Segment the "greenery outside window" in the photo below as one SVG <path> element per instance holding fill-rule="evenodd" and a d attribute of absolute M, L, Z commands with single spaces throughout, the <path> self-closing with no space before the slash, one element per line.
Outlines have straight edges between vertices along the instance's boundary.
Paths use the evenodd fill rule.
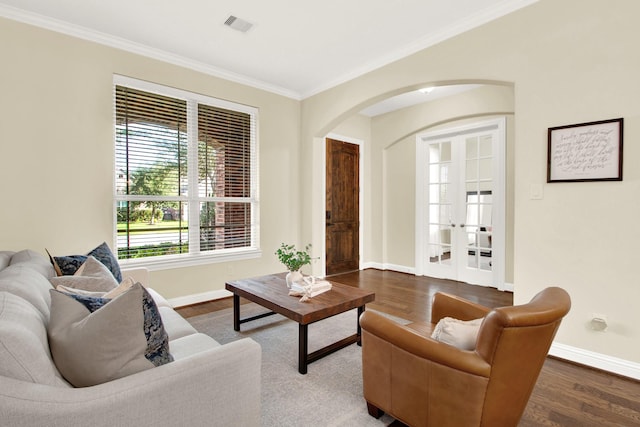
<path fill-rule="evenodd" d="M 115 115 L 115 188 L 116 244 L 119 260 L 145 259 L 143 263 L 199 260 L 206 262 L 212 258 L 241 259 L 243 254 L 259 254 L 258 220 L 259 214 L 257 175 L 257 112 L 254 108 L 115 75 L 114 79 Z"/>

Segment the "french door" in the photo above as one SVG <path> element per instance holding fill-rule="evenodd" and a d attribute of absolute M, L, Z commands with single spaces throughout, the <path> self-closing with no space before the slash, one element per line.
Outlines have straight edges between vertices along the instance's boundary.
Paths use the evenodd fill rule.
<path fill-rule="evenodd" d="M 505 180 L 505 119 L 499 119 L 467 126 L 422 134 L 417 136 L 416 193 L 416 274 L 451 279 L 478 285 L 504 288 L 505 206 L 504 192 Z"/>

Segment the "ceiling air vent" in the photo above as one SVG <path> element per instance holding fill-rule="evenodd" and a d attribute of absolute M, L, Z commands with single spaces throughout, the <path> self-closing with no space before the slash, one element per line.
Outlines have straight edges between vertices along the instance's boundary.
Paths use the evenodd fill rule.
<path fill-rule="evenodd" d="M 238 31 L 245 33 L 251 29 L 253 25 L 249 22 L 231 15 L 227 19 L 224 24 Z"/>

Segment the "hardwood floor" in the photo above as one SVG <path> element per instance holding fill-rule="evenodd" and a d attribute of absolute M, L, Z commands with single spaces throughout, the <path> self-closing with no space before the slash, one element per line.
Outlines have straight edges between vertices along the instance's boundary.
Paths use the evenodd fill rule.
<path fill-rule="evenodd" d="M 561 427 L 611 427 L 615 426 L 640 427 L 640 382 L 550 357 L 544 366 L 519 426 L 524 427 L 544 426 Z M 412 321 L 428 321 L 430 317 L 431 298 L 434 293 L 440 291 L 457 295 L 490 307 L 509 305 L 513 303 L 512 294 L 494 289 L 468 285 L 459 282 L 415 276 L 401 273 L 369 269 L 330 277 L 334 281 L 376 291 L 376 301 L 366 306 L 374 309 Z M 186 317 L 232 307 L 232 298 L 220 300 L 179 308 L 177 312 Z M 394 422 L 392 427 L 401 427 L 402 423 Z"/>

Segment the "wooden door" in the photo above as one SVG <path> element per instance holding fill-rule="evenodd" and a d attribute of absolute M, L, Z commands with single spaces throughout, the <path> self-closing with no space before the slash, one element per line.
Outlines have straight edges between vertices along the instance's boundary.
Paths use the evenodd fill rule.
<path fill-rule="evenodd" d="M 326 145 L 326 274 L 331 275 L 359 269 L 359 149 L 358 145 L 327 138 Z"/>

